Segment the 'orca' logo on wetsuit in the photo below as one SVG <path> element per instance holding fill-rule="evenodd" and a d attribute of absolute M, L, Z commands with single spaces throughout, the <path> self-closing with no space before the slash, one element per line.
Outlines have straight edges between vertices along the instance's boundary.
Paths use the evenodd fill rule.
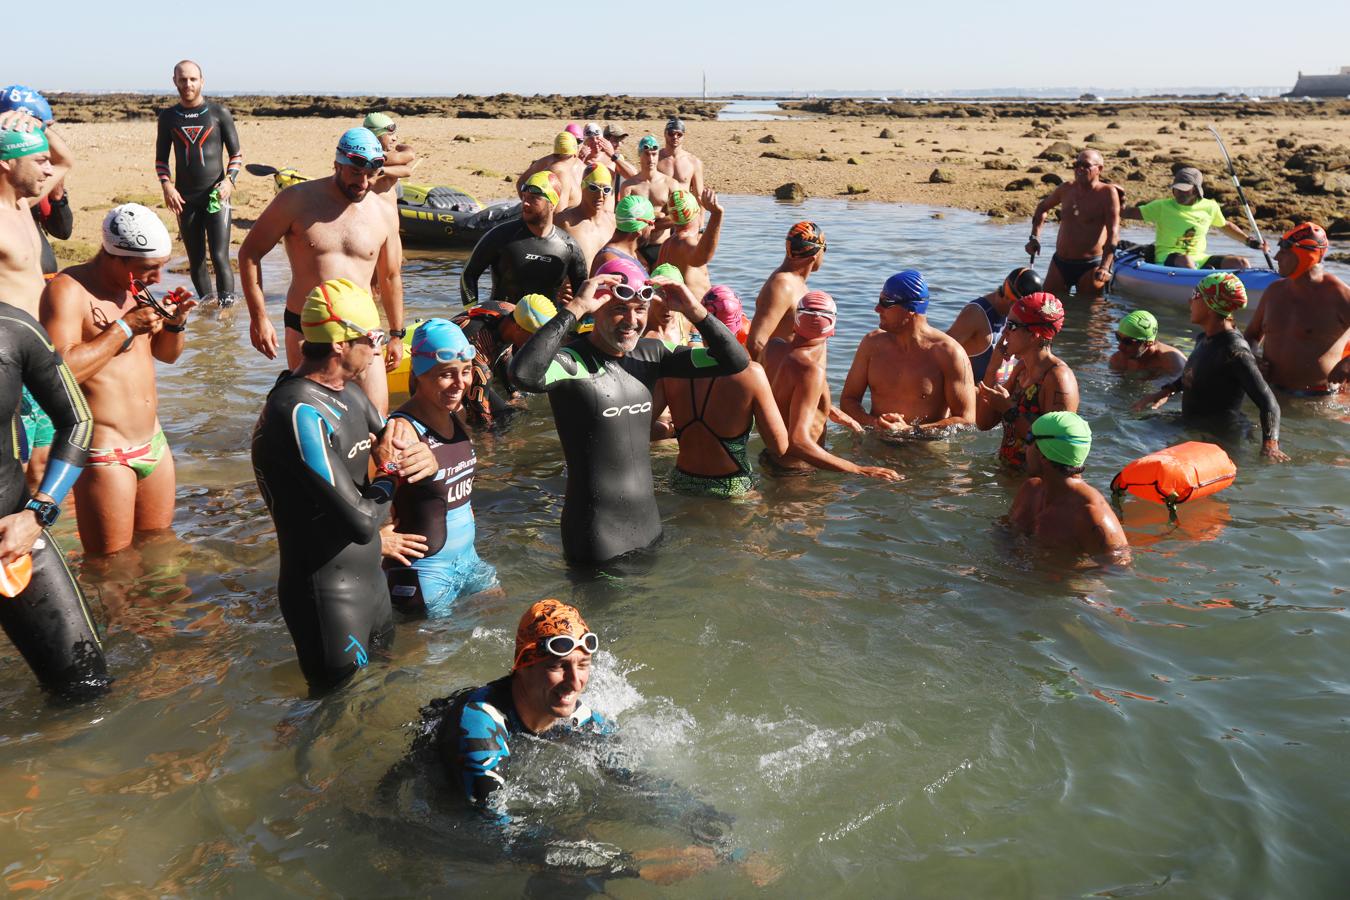
<path fill-rule="evenodd" d="M 351 449 L 347 455 L 347 459 L 353 459 L 358 452 L 371 449 L 372 444 L 372 440 L 368 438 L 355 444 Z"/>
<path fill-rule="evenodd" d="M 626 413 L 631 414 L 638 414 L 646 412 L 650 412 L 652 405 L 650 401 L 644 403 L 612 407 L 605 409 L 602 413 L 604 417 L 611 418 L 619 416 Z"/>

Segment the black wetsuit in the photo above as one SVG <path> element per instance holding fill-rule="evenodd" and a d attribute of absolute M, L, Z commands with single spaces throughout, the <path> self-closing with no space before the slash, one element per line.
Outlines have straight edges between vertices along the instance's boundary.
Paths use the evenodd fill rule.
<path fill-rule="evenodd" d="M 369 662 L 369 652 L 392 640 L 392 612 L 381 560 L 379 529 L 386 517 L 395 485 L 387 476 L 367 481 L 371 433 L 381 433 L 384 423 L 359 386 L 350 383 L 338 392 L 305 378 L 283 373 L 271 391 L 252 435 L 252 460 L 259 488 L 275 523 L 280 557 L 278 592 L 282 612 L 292 636 L 304 675 L 315 690 L 334 685 Z"/>
<path fill-rule="evenodd" d="M 514 382 L 527 391 L 548 392 L 567 465 L 567 489 L 561 522 L 564 553 L 572 563 L 600 563 L 651 544 L 661 535 L 661 524 L 655 500 L 650 455 L 651 389 L 661 377 L 694 378 L 737 373 L 749 364 L 748 354 L 726 327 L 711 315 L 696 325 L 706 348 L 670 350 L 660 340 L 644 338 L 624 357 L 610 357 L 600 352 L 586 336 L 561 346 L 577 322 L 571 313 L 563 309 L 517 352 L 510 371 Z"/>
<path fill-rule="evenodd" d="M 79 696 L 104 692 L 109 684 L 106 664 L 97 632 L 82 595 L 58 545 L 44 529 L 31 549 L 32 575 L 27 588 L 14 598 L 0 597 L 0 624 L 44 687 L 62 694 Z M 19 404 L 21 388 L 26 386 L 49 415 L 55 427 L 55 437 L 41 489 L 59 504 L 84 466 L 92 434 L 93 417 L 73 376 L 55 351 L 42 327 L 27 313 L 0 302 L 0 416 L 13 422 Z M 13 426 L 0 435 L 0 517 L 21 511 L 30 498 L 16 442 L 17 430 Z"/>
<path fill-rule="evenodd" d="M 46 199 L 31 209 L 41 242 L 41 262 L 43 274 L 47 276 L 55 275 L 58 271 L 58 264 L 52 247 L 47 238 L 48 233 L 59 240 L 68 240 L 73 232 L 73 212 L 70 206 L 68 192 L 58 200 Z"/>
<path fill-rule="evenodd" d="M 1240 412 L 1244 396 L 1250 397 L 1259 409 L 1264 441 L 1279 440 L 1280 410 L 1277 400 L 1258 369 L 1253 353 L 1242 335 L 1235 330 L 1223 330 L 1211 336 L 1200 335 L 1180 377 L 1165 387 L 1173 393 L 1183 392 L 1182 403 L 1183 416 L 1189 419 L 1233 418 Z"/>
<path fill-rule="evenodd" d="M 471 307 L 479 303 L 478 281 L 485 270 L 492 268 L 492 300 L 514 302 L 529 294 L 540 294 L 549 298 L 555 298 L 565 278 L 575 292 L 588 275 L 585 256 L 578 244 L 566 231 L 555 225 L 546 237 L 536 236 L 522 220 L 512 220 L 495 227 L 479 240 L 464 268 L 460 283 L 460 294 L 464 306 Z"/>
<path fill-rule="evenodd" d="M 234 291 L 234 281 L 229 259 L 231 209 L 227 203 L 214 213 L 208 211 L 211 193 L 227 176 L 234 183 L 242 161 L 239 138 L 231 115 L 220 103 L 209 102 L 187 110 L 180 104 L 159 112 L 156 146 L 156 172 L 161 181 L 169 181 L 169 149 L 173 146 L 176 172 L 175 185 L 183 199 L 184 207 L 179 220 L 181 234 L 188 255 L 192 281 L 200 298 L 211 294 L 211 282 L 206 263 L 208 243 L 215 276 L 215 292 L 222 297 Z M 228 166 L 222 163 L 222 150 L 229 152 Z"/>

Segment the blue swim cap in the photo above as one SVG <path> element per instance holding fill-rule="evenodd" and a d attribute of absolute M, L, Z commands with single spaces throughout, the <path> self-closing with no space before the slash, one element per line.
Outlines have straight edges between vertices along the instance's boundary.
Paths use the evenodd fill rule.
<path fill-rule="evenodd" d="M 909 269 L 893 275 L 886 281 L 881 293 L 881 302 L 885 305 L 901 305 L 913 313 L 925 314 L 929 304 L 930 291 L 926 282 L 919 270 Z"/>
<path fill-rule="evenodd" d="M 349 129 L 343 133 L 338 143 L 335 159 L 337 163 L 364 169 L 379 169 L 384 165 L 385 153 L 377 137 L 368 129 L 361 127 Z"/>
<path fill-rule="evenodd" d="M 44 123 L 51 122 L 54 118 L 49 102 L 38 92 L 30 87 L 16 84 L 0 89 L 0 112 L 5 112 L 17 110 L 25 112 Z"/>
<path fill-rule="evenodd" d="M 414 375 L 422 375 L 441 363 L 472 361 L 476 352 L 460 328 L 452 322 L 441 318 L 432 318 L 418 326 L 411 344 L 412 368 Z"/>

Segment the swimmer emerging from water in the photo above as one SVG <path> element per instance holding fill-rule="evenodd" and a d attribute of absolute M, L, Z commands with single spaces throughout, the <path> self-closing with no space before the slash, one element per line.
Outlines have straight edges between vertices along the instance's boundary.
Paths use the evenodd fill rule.
<path fill-rule="evenodd" d="M 1030 535 L 1037 545 L 1045 548 L 1066 550 L 1110 562 L 1127 563 L 1130 559 L 1130 549 L 1119 520 L 1103 496 L 1081 477 L 1091 446 L 1091 430 L 1087 422 L 1073 412 L 1058 411 L 1044 414 L 1035 420 L 1028 436 L 1027 469 L 1030 476 L 1021 486 L 1014 500 L 1009 518 L 1014 528 Z"/>
<path fill-rule="evenodd" d="M 759 291 L 755 303 L 755 310 L 746 346 L 751 358 L 762 361 L 765 347 L 772 338 L 779 338 L 786 341 L 791 339 L 796 319 L 794 314 L 799 301 L 808 292 L 808 276 L 821 268 L 827 247 L 824 233 L 815 222 L 801 221 L 792 226 L 787 233 L 785 256 L 779 267 L 771 274 Z"/>
<path fill-rule="evenodd" d="M 950 428 L 975 424 L 975 388 L 968 355 L 958 342 L 927 323 L 930 290 L 918 270 L 905 270 L 886 280 L 876 307 L 881 327 L 862 338 L 841 393 L 840 407 L 862 425 L 875 428 L 879 433 L 895 435 L 903 433 L 919 436 Z M 871 391 L 871 411 L 863 408 L 863 397 Z"/>
<path fill-rule="evenodd" d="M 1105 162 L 1098 151 L 1089 149 L 1079 153 L 1073 165 L 1074 178 L 1060 185 L 1038 204 L 1033 214 L 1030 238 L 1024 249 L 1033 256 L 1041 251 L 1039 234 L 1050 209 L 1061 207 L 1056 247 L 1045 281 L 1046 292 L 1067 294 L 1075 289 L 1080 297 L 1090 298 L 1100 296 L 1111 279 L 1115 249 L 1119 241 L 1120 193 L 1116 187 L 1102 181 L 1100 177 Z"/>
<path fill-rule="evenodd" d="M 1125 372 L 1139 372 L 1149 377 L 1167 376 L 1176 377 L 1185 365 L 1185 356 L 1178 349 L 1157 340 L 1158 324 L 1156 317 L 1144 310 L 1135 310 L 1122 318 L 1116 329 L 1116 342 L 1119 349 L 1109 358 L 1109 366 L 1112 371 Z"/>
<path fill-rule="evenodd" d="M 850 417 L 833 409 L 825 369 L 826 342 L 834 334 L 837 311 L 833 299 L 823 291 L 811 291 L 801 298 L 796 310 L 791 341 L 774 338 L 766 346 L 763 364 L 782 418 L 788 429 L 789 448 L 786 454 L 776 455 L 768 450 L 763 458 L 771 463 L 775 474 L 808 474 L 816 468 L 862 475 L 891 481 L 901 480 L 902 476 L 890 468 L 858 465 L 828 452 L 819 443 L 828 421 L 833 420 L 861 434 L 862 427 Z"/>

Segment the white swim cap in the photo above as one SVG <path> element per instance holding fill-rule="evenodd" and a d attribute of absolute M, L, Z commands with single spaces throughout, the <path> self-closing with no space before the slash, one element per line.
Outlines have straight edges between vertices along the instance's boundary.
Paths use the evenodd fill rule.
<path fill-rule="evenodd" d="M 166 227 L 156 214 L 147 207 L 134 203 L 127 203 L 111 209 L 103 219 L 102 238 L 103 249 L 110 254 L 123 257 L 157 258 L 169 256 L 172 251 L 172 240 Z"/>

